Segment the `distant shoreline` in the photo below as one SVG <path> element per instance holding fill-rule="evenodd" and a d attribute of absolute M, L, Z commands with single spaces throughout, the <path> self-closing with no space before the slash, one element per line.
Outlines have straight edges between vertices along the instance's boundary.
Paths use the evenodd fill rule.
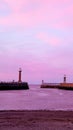
<path fill-rule="evenodd" d="M 14 109 L 10 110 L 12 109 L 8 110 L 0 110 L 0 112 L 73 112 L 73 110 L 56 110 L 52 109 L 54 110 L 48 109 L 38 109 L 40 110 L 36 109 L 37 110 L 32 109 L 28 110 L 30 109 L 19 109 L 15 110 L 17 109 L 13 110 Z"/>

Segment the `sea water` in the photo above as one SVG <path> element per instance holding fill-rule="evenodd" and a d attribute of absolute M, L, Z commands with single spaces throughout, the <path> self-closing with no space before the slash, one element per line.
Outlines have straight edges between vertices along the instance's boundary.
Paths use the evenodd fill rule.
<path fill-rule="evenodd" d="M 0 91 L 0 110 L 73 110 L 73 91 L 64 90 L 58 89 L 54 89 L 40 88 L 40 85 L 29 85 L 29 90 L 14 90 L 10 91 L 12 90 L 6 91 Z"/>

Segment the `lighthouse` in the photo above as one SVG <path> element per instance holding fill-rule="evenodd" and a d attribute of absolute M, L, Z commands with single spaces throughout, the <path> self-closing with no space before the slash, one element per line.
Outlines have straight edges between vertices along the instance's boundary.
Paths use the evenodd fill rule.
<path fill-rule="evenodd" d="M 64 83 L 66 83 L 66 75 L 64 75 Z"/>
<path fill-rule="evenodd" d="M 21 73 L 22 71 L 20 67 L 19 70 L 19 77 L 18 82 L 21 83 L 22 82 L 21 79 Z"/>

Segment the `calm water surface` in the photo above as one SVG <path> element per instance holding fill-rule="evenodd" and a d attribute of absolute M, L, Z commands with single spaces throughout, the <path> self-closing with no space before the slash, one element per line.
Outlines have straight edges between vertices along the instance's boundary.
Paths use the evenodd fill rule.
<path fill-rule="evenodd" d="M 43 109 L 50 110 L 73 110 L 73 91 L 62 90 L 56 89 L 46 89 L 40 88 L 39 84 L 38 86 L 36 85 L 30 85 L 29 87 L 31 88 L 28 90 L 21 90 L 5 91 L 0 91 L 0 110 L 27 110 L 25 109 L 30 110 L 36 110 L 40 109 L 45 110 Z"/>

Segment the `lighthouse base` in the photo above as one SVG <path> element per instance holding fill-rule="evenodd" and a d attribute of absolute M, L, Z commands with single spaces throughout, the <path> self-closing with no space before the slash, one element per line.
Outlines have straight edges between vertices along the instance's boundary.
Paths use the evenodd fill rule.
<path fill-rule="evenodd" d="M 28 83 L 26 82 L 20 82 L 22 83 L 14 82 L 0 82 L 0 90 L 25 90 L 29 89 Z"/>

